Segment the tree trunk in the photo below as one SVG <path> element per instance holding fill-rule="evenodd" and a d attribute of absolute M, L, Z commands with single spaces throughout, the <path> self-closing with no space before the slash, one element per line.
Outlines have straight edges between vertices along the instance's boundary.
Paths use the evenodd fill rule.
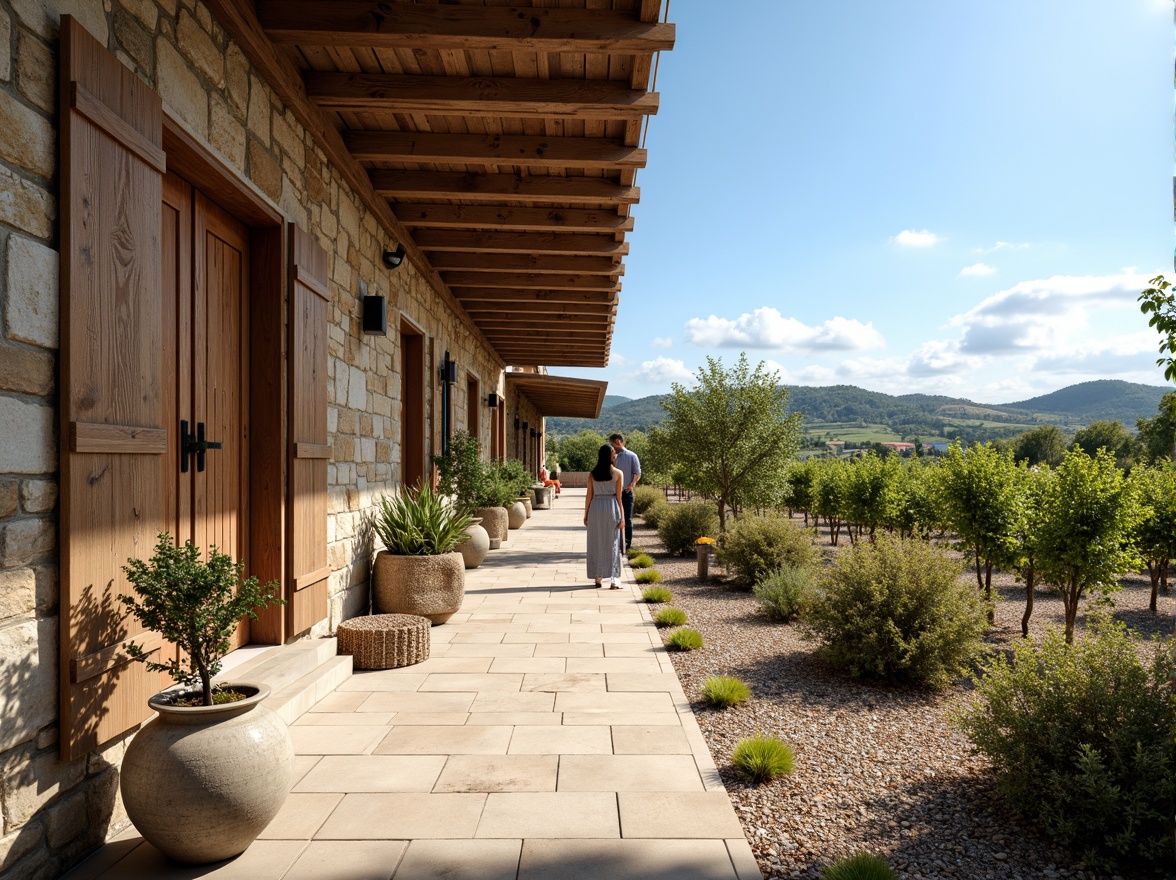
<path fill-rule="evenodd" d="M 988 622 L 990 625 L 994 624 L 995 618 L 995 611 L 992 600 L 992 576 L 993 564 L 989 561 L 985 561 L 985 567 L 984 590 L 986 600 L 988 604 Z"/>
<path fill-rule="evenodd" d="M 1028 638 L 1029 632 L 1029 622 L 1034 608 L 1035 573 L 1032 565 L 1029 565 L 1025 570 L 1024 574 L 1026 587 L 1026 607 L 1021 621 L 1023 638 Z"/>
<path fill-rule="evenodd" d="M 973 549 L 975 561 L 975 571 L 977 582 L 978 591 L 983 591 L 984 587 L 982 566 L 983 566 L 980 548 L 977 544 Z"/>
<path fill-rule="evenodd" d="M 1162 561 L 1160 572 L 1160 587 L 1162 594 L 1166 596 L 1170 594 L 1170 588 L 1168 578 L 1170 560 L 1166 559 Z"/>
<path fill-rule="evenodd" d="M 1160 561 L 1148 557 L 1147 565 L 1151 586 L 1149 609 L 1153 614 L 1157 614 L 1157 605 L 1160 576 Z"/>
<path fill-rule="evenodd" d="M 1065 644 L 1072 644 L 1080 595 L 1076 576 L 1071 576 L 1068 583 L 1062 587 L 1062 592 L 1065 614 Z"/>

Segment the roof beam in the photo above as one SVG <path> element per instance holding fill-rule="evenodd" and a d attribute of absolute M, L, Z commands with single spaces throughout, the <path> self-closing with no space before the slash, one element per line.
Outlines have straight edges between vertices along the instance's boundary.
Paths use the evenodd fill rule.
<path fill-rule="evenodd" d="M 499 230 L 528 231 L 599 232 L 618 233 L 632 231 L 635 218 L 620 215 L 612 210 L 475 206 L 468 205 L 416 204 L 397 203 L 392 206 L 393 214 L 408 228 L 463 229 L 491 228 Z"/>
<path fill-rule="evenodd" d="M 584 319 L 597 321 L 616 315 L 616 305 L 609 303 L 569 303 L 538 301 L 496 304 L 477 301 L 470 301 L 464 304 L 467 311 L 475 321 L 515 321 L 530 320 L 537 317 L 574 320 Z"/>
<path fill-rule="evenodd" d="M 574 79 L 548 80 L 515 78 L 426 76 L 325 71 L 307 71 L 304 75 L 307 94 L 320 107 L 338 111 L 378 111 L 459 116 L 566 117 L 585 119 L 629 119 L 656 114 L 659 104 L 659 94 L 631 88 L 624 82 Z"/>
<path fill-rule="evenodd" d="M 480 274 L 469 273 L 445 273 L 444 277 L 452 289 L 460 289 L 467 298 L 475 291 L 482 289 L 566 290 L 571 291 L 589 291 L 614 293 L 620 290 L 619 282 L 607 276 L 597 276 L 570 274 L 562 275 L 497 274 L 493 273 Z"/>
<path fill-rule="evenodd" d="M 523 308 L 530 302 L 539 302 L 606 305 L 613 306 L 617 301 L 616 294 L 609 291 L 576 290 L 467 290 L 457 288 L 458 292 L 463 294 L 462 303 L 505 303 L 508 307 Z"/>
<path fill-rule="evenodd" d="M 460 271 L 474 273 L 485 276 L 487 281 L 496 273 L 558 274 L 598 275 L 614 277 L 624 274 L 623 264 L 609 256 L 580 256 L 493 254 L 481 255 L 438 253 L 433 255 L 431 263 L 439 271 Z"/>
<path fill-rule="evenodd" d="M 462 252 L 473 253 L 494 252 L 528 254 L 535 253 L 579 255 L 624 255 L 629 253 L 629 245 L 608 235 L 499 232 L 475 232 L 444 230 L 423 230 L 413 234 L 417 244 L 424 252 Z"/>
<path fill-rule="evenodd" d="M 489 335 L 505 332 L 543 330 L 560 331 L 565 329 L 585 331 L 592 330 L 604 333 L 609 325 L 598 322 L 573 324 L 564 320 L 558 321 L 526 321 L 505 323 L 501 322 L 479 322 L 480 330 Z"/>
<path fill-rule="evenodd" d="M 520 166 L 561 169 L 571 167 L 593 170 L 646 167 L 647 150 L 625 145 L 624 140 L 578 137 L 535 137 L 492 134 L 481 135 L 357 130 L 344 133 L 344 141 L 352 154 L 357 160 L 413 163 L 515 165 Z"/>
<path fill-rule="evenodd" d="M 630 15 L 609 10 L 398 4 L 366 0 L 258 0 L 257 14 L 271 41 L 303 45 L 400 49 L 511 51 L 529 50 L 552 53 L 648 54 L 673 48 L 676 31 L 673 24 L 639 21 Z"/>
<path fill-rule="evenodd" d="M 639 202 L 639 187 L 627 186 L 598 178 L 549 176 L 524 176 L 504 173 L 496 174 L 414 171 L 372 170 L 369 175 L 373 186 L 383 196 L 400 200 L 419 199 L 454 199 L 522 203 L 545 203 L 629 205 Z"/>

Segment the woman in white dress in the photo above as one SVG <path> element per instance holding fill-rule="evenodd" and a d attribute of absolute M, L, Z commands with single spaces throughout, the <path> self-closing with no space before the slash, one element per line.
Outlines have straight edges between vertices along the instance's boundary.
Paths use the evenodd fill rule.
<path fill-rule="evenodd" d="M 624 539 L 624 519 L 621 504 L 623 473 L 612 465 L 617 455 L 611 445 L 605 444 L 598 450 L 598 461 L 590 474 L 587 489 L 584 523 L 588 530 L 587 553 L 587 576 L 594 579 L 597 588 L 602 587 L 602 579 L 611 580 L 610 589 L 620 589 L 622 551 Z"/>

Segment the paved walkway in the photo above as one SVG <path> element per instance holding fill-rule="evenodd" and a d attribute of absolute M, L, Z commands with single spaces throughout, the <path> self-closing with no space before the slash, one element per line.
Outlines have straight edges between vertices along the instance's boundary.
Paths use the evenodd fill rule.
<path fill-rule="evenodd" d="M 210 868 L 177 868 L 134 836 L 103 849 L 105 872 L 94 858 L 88 876 L 105 878 L 248 878 L 252 880 L 424 880 L 434 878 L 481 880 L 758 880 L 760 873 L 686 699 L 629 570 L 620 591 L 595 590 L 584 574 L 583 490 L 566 490 L 551 511 L 539 511 L 478 569 L 467 572 L 465 604 L 447 624 L 433 628 L 431 658 L 401 670 L 358 672 L 290 727 L 298 756 L 296 784 L 284 808 L 263 836 L 238 859 Z"/>

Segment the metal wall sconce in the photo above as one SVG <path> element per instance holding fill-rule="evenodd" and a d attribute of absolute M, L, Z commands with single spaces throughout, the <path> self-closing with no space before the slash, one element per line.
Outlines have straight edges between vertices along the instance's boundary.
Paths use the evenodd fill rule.
<path fill-rule="evenodd" d="M 501 399 L 496 392 L 490 392 L 487 397 L 487 406 L 492 409 L 495 409 L 499 407 Z"/>
<path fill-rule="evenodd" d="M 382 255 L 382 261 L 386 268 L 390 270 L 394 270 L 400 266 L 406 254 L 406 251 L 403 244 L 398 244 L 394 250 L 385 250 Z"/>
<path fill-rule="evenodd" d="M 362 332 L 367 335 L 387 336 L 387 302 L 385 297 L 380 295 L 364 295 L 362 299 Z"/>
<path fill-rule="evenodd" d="M 519 417 L 516 416 L 514 419 L 514 427 L 516 431 L 520 428 L 520 421 Z"/>
<path fill-rule="evenodd" d="M 440 377 L 442 382 L 449 385 L 455 384 L 457 380 L 457 365 L 455 361 L 451 359 L 449 352 L 447 350 L 444 354 L 440 370 Z"/>
<path fill-rule="evenodd" d="M 529 433 L 531 439 L 535 439 L 537 436 L 537 432 L 532 428 Z"/>
<path fill-rule="evenodd" d="M 529 427 L 529 423 L 527 421 L 523 421 L 521 426 L 523 430 L 523 431 L 527 431 Z"/>

